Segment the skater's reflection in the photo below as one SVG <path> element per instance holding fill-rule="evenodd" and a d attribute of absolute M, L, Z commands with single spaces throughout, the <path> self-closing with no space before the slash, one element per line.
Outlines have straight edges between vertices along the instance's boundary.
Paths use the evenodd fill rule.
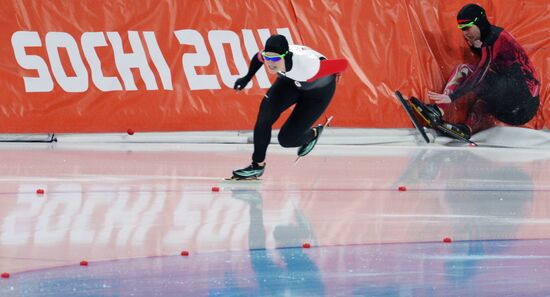
<path fill-rule="evenodd" d="M 232 190 L 232 197 L 247 202 L 249 206 L 250 223 L 249 228 L 249 240 L 251 264 L 255 272 L 258 287 L 252 295 L 257 296 L 324 296 L 324 286 L 320 278 L 319 269 L 301 247 L 303 241 L 313 237 L 307 221 L 299 209 L 295 209 L 295 223 L 288 225 L 279 225 L 275 227 L 273 235 L 277 246 L 277 250 L 266 250 L 266 235 L 263 216 L 263 199 L 260 191 L 252 190 Z M 281 261 L 276 261 L 277 257 Z"/>
<path fill-rule="evenodd" d="M 511 166 L 498 166 L 493 163 L 489 163 L 478 157 L 475 161 L 487 169 L 484 173 L 496 180 L 513 180 L 518 189 L 495 191 L 473 191 L 469 192 L 449 191 L 445 192 L 445 203 L 451 215 L 468 218 L 454 224 L 452 230 L 454 235 L 469 240 L 464 244 L 451 245 L 452 256 L 445 264 L 446 275 L 448 279 L 459 281 L 473 278 L 480 270 L 475 268 L 495 266 L 494 260 L 489 256 L 501 253 L 508 246 L 496 244 L 491 240 L 500 239 L 516 239 L 521 237 L 517 233 L 522 224 L 522 219 L 531 212 L 533 197 L 533 184 L 531 178 L 519 168 Z"/>
<path fill-rule="evenodd" d="M 459 282 L 475 277 L 483 265 L 495 265 L 488 255 L 501 254 L 508 245 L 496 244 L 492 241 L 502 239 L 517 239 L 522 237 L 518 232 L 532 211 L 534 188 L 533 179 L 519 167 L 511 162 L 508 155 L 499 156 L 497 152 L 493 152 L 489 155 L 483 155 L 467 150 L 454 151 L 450 153 L 446 151 L 423 150 L 417 155 L 406 172 L 401 177 L 401 182 L 423 184 L 425 188 L 436 187 L 445 189 L 441 201 L 442 207 L 447 209 L 448 220 L 446 222 L 450 227 L 452 237 L 461 241 L 449 246 L 449 256 L 444 264 L 445 276 L 450 280 Z M 487 259 L 493 263 L 484 263 L 484 259 Z"/>

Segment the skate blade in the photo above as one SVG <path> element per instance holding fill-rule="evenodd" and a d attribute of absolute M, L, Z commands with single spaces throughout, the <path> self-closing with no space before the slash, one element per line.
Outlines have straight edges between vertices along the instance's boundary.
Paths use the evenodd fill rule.
<path fill-rule="evenodd" d="M 325 122 L 323 125 L 324 128 L 329 126 L 330 123 L 334 116 L 330 116 Z"/>
<path fill-rule="evenodd" d="M 242 178 L 238 177 L 228 177 L 230 178 L 226 178 L 223 180 L 230 181 L 260 181 L 261 179 L 257 177 Z"/>
<path fill-rule="evenodd" d="M 478 145 L 477 143 L 472 141 L 469 139 L 465 138 L 442 125 L 438 125 L 437 128 L 450 134 L 454 136 L 447 135 L 447 137 L 469 144 L 470 146 L 477 147 Z"/>

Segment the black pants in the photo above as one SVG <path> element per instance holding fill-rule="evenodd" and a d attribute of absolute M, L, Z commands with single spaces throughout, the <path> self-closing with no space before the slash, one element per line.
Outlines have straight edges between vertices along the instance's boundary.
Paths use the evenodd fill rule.
<path fill-rule="evenodd" d="M 298 147 L 308 142 L 313 139 L 314 133 L 311 127 L 323 114 L 331 101 L 335 91 L 336 81 L 334 77 L 324 86 L 308 90 L 304 90 L 296 86 L 294 81 L 283 77 L 278 77 L 262 100 L 254 130 L 254 152 L 252 158 L 252 162 L 262 162 L 265 160 L 267 148 L 271 140 L 272 126 L 279 117 L 281 113 L 295 104 L 294 110 L 281 128 L 278 137 L 280 145 L 284 147 Z"/>
<path fill-rule="evenodd" d="M 514 65 L 511 71 L 505 73 L 488 75 L 481 96 L 487 103 L 489 108 L 489 112 L 493 114 L 497 119 L 507 124 L 517 126 L 523 125 L 532 119 L 536 114 L 539 108 L 540 100 L 539 96 L 533 97 L 528 87 L 526 80 L 518 66 Z"/>

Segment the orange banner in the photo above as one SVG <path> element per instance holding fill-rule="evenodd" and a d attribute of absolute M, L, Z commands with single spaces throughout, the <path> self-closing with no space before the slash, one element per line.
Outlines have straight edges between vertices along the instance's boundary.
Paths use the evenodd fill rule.
<path fill-rule="evenodd" d="M 347 57 L 350 64 L 339 85 L 328 113 L 335 115 L 334 125 L 342 127 L 410 127 L 409 122 L 392 95 L 397 88 L 405 94 L 423 97 L 427 90 L 441 90 L 453 67 L 469 55 L 455 22 L 456 12 L 469 1 L 450 2 L 433 0 L 343 1 L 315 1 L 299 0 L 277 1 L 158 1 L 154 0 L 132 1 L 87 0 L 77 1 L 56 0 L 23 2 L 15 0 L 1 0 L 0 23 L 1 52 L 0 65 L 2 108 L 0 112 L 0 133 L 100 132 L 147 131 L 220 130 L 252 129 L 260 100 L 274 78 L 261 69 L 247 89 L 237 94 L 232 88 L 234 80 L 246 73 L 250 57 L 258 51 L 269 36 L 275 33 L 284 34 L 292 43 L 308 45 L 329 58 Z M 550 14 L 539 13 L 547 8 L 547 1 L 481 1 L 493 23 L 503 27 L 513 34 L 524 47 L 537 68 L 542 84 L 541 100 L 546 114 L 550 112 L 546 103 L 549 75 L 547 30 L 550 26 Z M 542 113 L 528 125 L 539 129 L 546 124 Z"/>

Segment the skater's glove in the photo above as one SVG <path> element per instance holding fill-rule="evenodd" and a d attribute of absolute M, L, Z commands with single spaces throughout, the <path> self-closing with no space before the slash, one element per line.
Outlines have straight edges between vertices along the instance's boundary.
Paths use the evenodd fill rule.
<path fill-rule="evenodd" d="M 248 83 L 249 83 L 250 79 L 246 77 L 243 77 L 236 80 L 233 88 L 236 90 L 241 90 L 245 88 Z"/>

